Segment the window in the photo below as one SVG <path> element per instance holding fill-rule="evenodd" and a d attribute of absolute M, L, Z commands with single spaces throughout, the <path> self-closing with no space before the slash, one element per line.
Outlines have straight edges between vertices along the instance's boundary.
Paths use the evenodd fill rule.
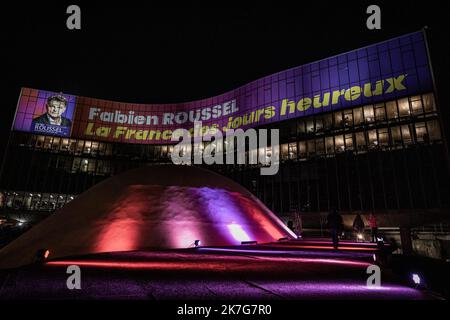
<path fill-rule="evenodd" d="M 83 172 L 87 172 L 89 164 L 89 160 L 87 159 L 82 159 L 81 162 L 80 170 Z"/>
<path fill-rule="evenodd" d="M 401 132 L 404 145 L 405 144 L 411 144 L 412 142 L 412 140 L 409 125 L 402 125 L 401 128 Z"/>
<path fill-rule="evenodd" d="M 323 122 L 322 118 L 317 118 L 315 122 L 317 123 L 315 123 L 316 125 L 316 132 L 322 132 L 323 130 Z"/>
<path fill-rule="evenodd" d="M 368 136 L 368 144 L 369 148 L 376 148 L 378 145 L 377 134 L 376 130 L 371 130 L 367 132 Z"/>
<path fill-rule="evenodd" d="M 427 131 L 426 124 L 423 122 L 419 123 L 417 123 L 415 124 L 415 128 L 416 134 L 417 142 L 424 142 L 424 141 L 428 142 L 429 141 L 429 137 Z"/>
<path fill-rule="evenodd" d="M 398 100 L 398 104 L 399 114 L 400 117 L 406 117 L 410 115 L 410 112 L 408 98 L 406 98 Z"/>
<path fill-rule="evenodd" d="M 76 148 L 77 144 L 77 140 L 72 139 L 70 140 L 69 141 L 69 146 L 68 146 L 70 154 L 71 153 L 75 153 Z"/>
<path fill-rule="evenodd" d="M 364 118 L 365 122 L 373 122 L 374 120 L 374 115 L 373 106 L 371 105 L 366 105 L 368 106 L 364 106 L 363 110 L 364 114 Z"/>
<path fill-rule="evenodd" d="M 388 146 L 389 144 L 389 138 L 388 129 L 386 128 L 380 128 L 382 129 L 378 129 L 378 137 L 379 145 L 382 146 Z"/>
<path fill-rule="evenodd" d="M 44 141 L 43 148 L 46 149 L 50 149 L 52 144 L 52 137 L 46 136 L 44 139 Z"/>
<path fill-rule="evenodd" d="M 411 110 L 413 115 L 416 115 L 423 114 L 422 101 L 420 96 L 415 96 L 410 98 L 411 100 Z"/>
<path fill-rule="evenodd" d="M 90 141 L 86 141 L 84 145 L 83 152 L 85 154 L 90 154 L 92 149 L 92 142 Z"/>
<path fill-rule="evenodd" d="M 400 127 L 398 126 L 390 128 L 391 134 L 392 144 L 397 146 L 398 145 L 402 145 L 402 136 L 400 131 Z"/>
<path fill-rule="evenodd" d="M 43 148 L 44 144 L 44 136 L 39 136 L 36 141 L 36 148 L 39 148 L 37 149 Z"/>
<path fill-rule="evenodd" d="M 52 143 L 51 149 L 54 150 L 59 150 L 60 146 L 61 138 L 57 137 L 54 137 Z"/>
<path fill-rule="evenodd" d="M 106 144 L 104 143 L 99 143 L 98 146 L 98 154 L 101 155 L 105 155 L 106 148 Z"/>
<path fill-rule="evenodd" d="M 60 148 L 61 151 L 69 151 L 69 139 L 65 138 L 64 137 L 61 141 Z"/>
<path fill-rule="evenodd" d="M 343 122 L 344 126 L 349 127 L 353 126 L 353 114 L 352 110 L 346 110 L 344 111 L 344 115 Z"/>
<path fill-rule="evenodd" d="M 386 116 L 384 104 L 376 104 L 374 108 L 375 114 L 375 119 L 378 121 L 382 121 L 386 120 Z"/>
<path fill-rule="evenodd" d="M 396 119 L 398 116 L 397 103 L 394 99 L 394 101 L 387 102 L 386 104 L 387 118 L 390 119 Z"/>
<path fill-rule="evenodd" d="M 77 142 L 76 147 L 75 154 L 81 154 L 81 153 L 83 149 L 84 141 L 81 140 Z"/>
<path fill-rule="evenodd" d="M 339 136 L 335 136 L 335 148 L 336 152 L 341 152 L 345 150 L 344 139 L 343 135 L 337 135 Z"/>
<path fill-rule="evenodd" d="M 290 143 L 289 146 L 289 159 L 296 159 L 297 157 L 297 144 L 295 143 Z"/>
<path fill-rule="evenodd" d="M 345 137 L 345 149 L 348 150 L 353 150 L 353 135 L 351 134 L 346 134 Z"/>
<path fill-rule="evenodd" d="M 316 151 L 315 148 L 315 141 L 313 140 L 308 140 L 307 142 L 307 146 L 308 156 L 310 156 L 314 155 Z"/>
<path fill-rule="evenodd" d="M 324 139 L 322 138 L 315 140 L 316 144 L 316 153 L 320 155 L 324 154 L 325 152 Z"/>
<path fill-rule="evenodd" d="M 432 93 L 430 93 L 422 96 L 424 108 L 425 112 L 432 112 L 436 110 L 434 97 Z"/>
<path fill-rule="evenodd" d="M 297 124 L 294 122 L 289 125 L 289 134 L 291 137 L 295 137 L 297 134 Z"/>
<path fill-rule="evenodd" d="M 96 155 L 99 154 L 99 142 L 95 142 L 93 141 L 91 145 L 91 153 L 92 155 Z"/>
<path fill-rule="evenodd" d="M 303 158 L 307 157 L 306 156 L 306 142 L 304 141 L 303 141 L 299 142 L 300 157 Z"/>
<path fill-rule="evenodd" d="M 441 140 L 440 126 L 438 121 L 437 120 L 427 121 L 428 135 L 429 133 L 429 139 L 434 140 Z"/>
<path fill-rule="evenodd" d="M 424 94 L 422 97 L 423 105 L 425 112 L 431 112 L 436 111 L 436 106 L 434 102 L 434 97 L 432 93 L 427 93 L 429 94 Z"/>
<path fill-rule="evenodd" d="M 340 111 L 334 113 L 334 122 L 336 127 L 342 127 L 344 125 L 342 112 Z"/>
<path fill-rule="evenodd" d="M 306 127 L 307 133 L 311 133 L 315 132 L 314 125 L 314 121 L 311 119 L 306 122 Z"/>
<path fill-rule="evenodd" d="M 112 144 L 106 144 L 105 155 L 110 156 L 113 154 L 113 149 Z"/>
<path fill-rule="evenodd" d="M 75 173 L 79 171 L 81 166 L 81 158 L 74 158 L 73 160 L 72 169 L 72 173 Z"/>
<path fill-rule="evenodd" d="M 329 130 L 333 128 L 333 119 L 332 114 L 326 114 L 325 116 L 324 114 L 323 121 L 324 129 L 327 130 Z"/>
<path fill-rule="evenodd" d="M 161 149 L 162 154 L 161 155 L 162 158 L 166 158 L 168 154 L 168 146 L 166 145 L 164 146 L 162 146 Z M 204 150 L 205 144 L 202 144 L 201 147 L 202 149 L 202 153 Z"/>
<path fill-rule="evenodd" d="M 305 122 L 301 121 L 299 121 L 298 126 L 298 133 L 300 136 L 305 134 L 306 132 Z"/>
<path fill-rule="evenodd" d="M 366 149 L 366 145 L 365 136 L 364 132 L 358 132 L 355 134 L 357 149 L 360 150 L 364 150 Z"/>
<path fill-rule="evenodd" d="M 333 154 L 334 152 L 334 144 L 333 137 L 327 137 L 325 140 L 326 153 L 329 154 Z"/>
<path fill-rule="evenodd" d="M 360 125 L 363 121 L 363 115 L 362 108 L 355 108 L 353 111 L 353 116 L 354 124 L 356 125 Z"/>
<path fill-rule="evenodd" d="M 288 160 L 289 158 L 289 149 L 288 144 L 282 144 L 281 147 L 281 159 L 284 160 Z"/>

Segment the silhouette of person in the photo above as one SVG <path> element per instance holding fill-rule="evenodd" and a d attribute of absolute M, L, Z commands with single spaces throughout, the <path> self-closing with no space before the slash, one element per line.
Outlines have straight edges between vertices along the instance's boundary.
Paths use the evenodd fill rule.
<path fill-rule="evenodd" d="M 376 217 L 374 213 L 371 213 L 369 219 L 369 223 L 371 230 L 371 234 L 372 242 L 377 242 L 377 229 L 378 229 L 377 225 L 377 221 Z"/>
<path fill-rule="evenodd" d="M 365 226 L 363 221 L 360 215 L 361 214 L 357 214 L 353 222 L 353 229 L 357 234 L 357 240 L 359 240 L 358 238 L 358 234 L 362 234 L 364 231 Z"/>
<path fill-rule="evenodd" d="M 331 235 L 334 249 L 338 249 L 339 235 L 340 230 L 342 229 L 342 225 L 343 221 L 342 217 L 335 208 L 332 208 L 329 213 L 327 217 L 327 223 L 330 230 Z"/>
<path fill-rule="evenodd" d="M 287 223 L 287 227 L 291 230 L 294 231 L 294 226 L 293 221 L 289 220 Z"/>

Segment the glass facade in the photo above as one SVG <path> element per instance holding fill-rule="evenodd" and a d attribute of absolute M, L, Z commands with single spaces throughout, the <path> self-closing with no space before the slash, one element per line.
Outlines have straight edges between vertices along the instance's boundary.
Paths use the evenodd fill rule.
<path fill-rule="evenodd" d="M 434 96 L 429 92 L 423 94 L 285 121 L 276 125 L 280 130 L 280 170 L 276 176 L 260 176 L 258 165 L 221 165 L 205 166 L 238 181 L 259 197 L 267 206 L 280 215 L 288 213 L 293 204 L 308 212 L 325 212 L 334 206 L 345 212 L 404 210 L 409 209 L 434 209 L 450 206 L 447 195 L 450 191 L 446 163 L 437 159 L 444 159 L 445 151 Z M 174 145 L 148 145 L 115 143 L 41 135 L 13 131 L 1 180 L 2 207 L 21 210 L 54 210 L 69 202 L 77 195 L 106 178 L 135 167 L 160 163 L 171 163 L 170 155 Z M 268 155 L 272 152 L 270 147 L 254 151 Z"/>

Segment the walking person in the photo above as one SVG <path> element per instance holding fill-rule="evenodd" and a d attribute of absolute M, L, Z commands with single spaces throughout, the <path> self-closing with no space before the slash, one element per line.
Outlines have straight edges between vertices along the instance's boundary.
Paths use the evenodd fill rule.
<path fill-rule="evenodd" d="M 369 217 L 369 225 L 371 229 L 371 234 L 372 242 L 377 242 L 377 235 L 378 237 L 377 228 L 377 221 L 376 217 L 374 213 L 371 213 Z"/>
<path fill-rule="evenodd" d="M 330 230 L 331 235 L 334 249 L 338 249 L 339 235 L 340 231 L 342 227 L 343 220 L 341 216 L 335 208 L 332 208 L 330 212 L 327 217 L 327 223 Z"/>
<path fill-rule="evenodd" d="M 294 226 L 295 232 L 297 236 L 297 239 L 301 239 L 302 237 L 302 218 L 299 212 L 296 212 L 295 217 L 295 221 Z"/>
<path fill-rule="evenodd" d="M 358 242 L 364 238 L 363 235 L 365 226 L 360 214 L 357 214 L 353 222 L 353 229 L 356 233 L 356 237 L 357 241 Z"/>

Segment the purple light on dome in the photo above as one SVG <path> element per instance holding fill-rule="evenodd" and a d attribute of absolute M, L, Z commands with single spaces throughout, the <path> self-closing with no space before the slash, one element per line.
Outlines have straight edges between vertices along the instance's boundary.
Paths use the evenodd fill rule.
<path fill-rule="evenodd" d="M 243 241 L 248 241 L 256 237 L 252 234 L 250 234 L 251 222 L 245 216 L 242 208 L 237 203 L 233 193 L 223 189 L 215 189 L 206 187 L 202 187 L 196 191 L 201 197 L 205 206 L 206 206 L 209 217 L 217 226 L 220 231 L 226 238 L 234 240 L 236 244 L 240 244 Z M 248 239 L 246 240 L 240 240 L 242 239 Z"/>

